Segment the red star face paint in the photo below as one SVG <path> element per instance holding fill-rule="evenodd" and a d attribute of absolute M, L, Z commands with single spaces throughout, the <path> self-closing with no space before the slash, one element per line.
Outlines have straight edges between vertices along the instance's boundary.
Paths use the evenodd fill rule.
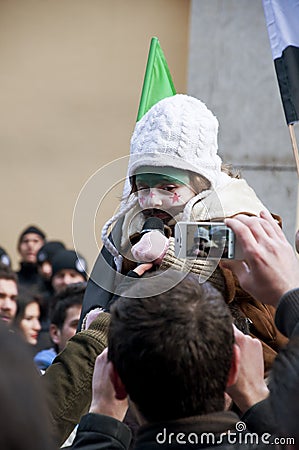
<path fill-rule="evenodd" d="M 181 202 L 180 201 L 181 195 L 176 192 L 174 192 L 173 195 L 172 200 L 173 204 Z"/>

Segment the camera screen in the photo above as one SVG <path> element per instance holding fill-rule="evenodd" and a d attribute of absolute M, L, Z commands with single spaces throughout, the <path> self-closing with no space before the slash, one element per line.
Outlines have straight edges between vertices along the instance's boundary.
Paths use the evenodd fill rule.
<path fill-rule="evenodd" d="M 230 230 L 225 225 L 213 224 L 200 225 L 188 224 L 187 229 L 187 257 L 202 258 L 208 257 L 213 258 L 226 258 L 230 257 L 229 253 L 230 235 Z"/>

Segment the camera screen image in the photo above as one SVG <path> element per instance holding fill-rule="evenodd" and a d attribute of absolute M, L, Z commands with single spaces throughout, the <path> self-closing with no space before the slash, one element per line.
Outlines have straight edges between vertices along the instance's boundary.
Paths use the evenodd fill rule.
<path fill-rule="evenodd" d="M 201 225 L 188 224 L 187 231 L 187 257 L 202 258 L 208 257 L 213 258 L 229 258 L 230 230 L 225 225 L 217 224 L 211 224 Z"/>

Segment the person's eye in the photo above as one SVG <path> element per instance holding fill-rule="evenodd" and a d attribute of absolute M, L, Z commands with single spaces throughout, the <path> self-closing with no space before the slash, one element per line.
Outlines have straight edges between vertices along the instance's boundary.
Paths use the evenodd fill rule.
<path fill-rule="evenodd" d="M 177 186 L 175 185 L 162 185 L 160 189 L 164 190 L 168 192 L 173 192 L 176 188 L 177 190 Z"/>
<path fill-rule="evenodd" d="M 146 185 L 137 185 L 137 190 L 140 191 L 148 191 L 149 189 L 150 188 Z"/>

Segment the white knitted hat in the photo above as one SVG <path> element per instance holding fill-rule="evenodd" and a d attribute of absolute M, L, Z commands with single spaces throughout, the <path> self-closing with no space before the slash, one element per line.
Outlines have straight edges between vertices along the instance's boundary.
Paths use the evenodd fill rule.
<path fill-rule="evenodd" d="M 148 166 L 157 167 L 172 167 L 184 170 L 188 170 L 203 176 L 211 182 L 211 189 L 200 192 L 186 203 L 181 220 L 189 221 L 193 205 L 204 198 L 217 188 L 231 180 L 227 174 L 221 171 L 222 160 L 217 154 L 217 148 L 218 120 L 202 101 L 190 96 L 178 94 L 164 99 L 157 103 L 136 123 L 134 132 L 131 139 L 131 147 L 128 174 L 129 178 L 144 167 L 148 172 Z M 118 268 L 121 266 L 121 255 L 108 238 L 108 231 L 111 224 L 127 213 L 137 202 L 137 198 L 133 197 L 129 202 L 123 201 L 119 212 L 103 225 L 102 239 L 105 246 L 114 257 Z"/>
<path fill-rule="evenodd" d="M 217 154 L 217 148 L 218 120 L 202 101 L 190 96 L 178 94 L 164 99 L 155 104 L 137 123 L 131 141 L 131 147 L 129 167 L 129 176 L 134 175 L 139 168 L 145 166 L 169 166 L 191 171 L 201 175 L 209 180 L 213 189 L 217 186 L 221 178 L 221 159 Z"/>

